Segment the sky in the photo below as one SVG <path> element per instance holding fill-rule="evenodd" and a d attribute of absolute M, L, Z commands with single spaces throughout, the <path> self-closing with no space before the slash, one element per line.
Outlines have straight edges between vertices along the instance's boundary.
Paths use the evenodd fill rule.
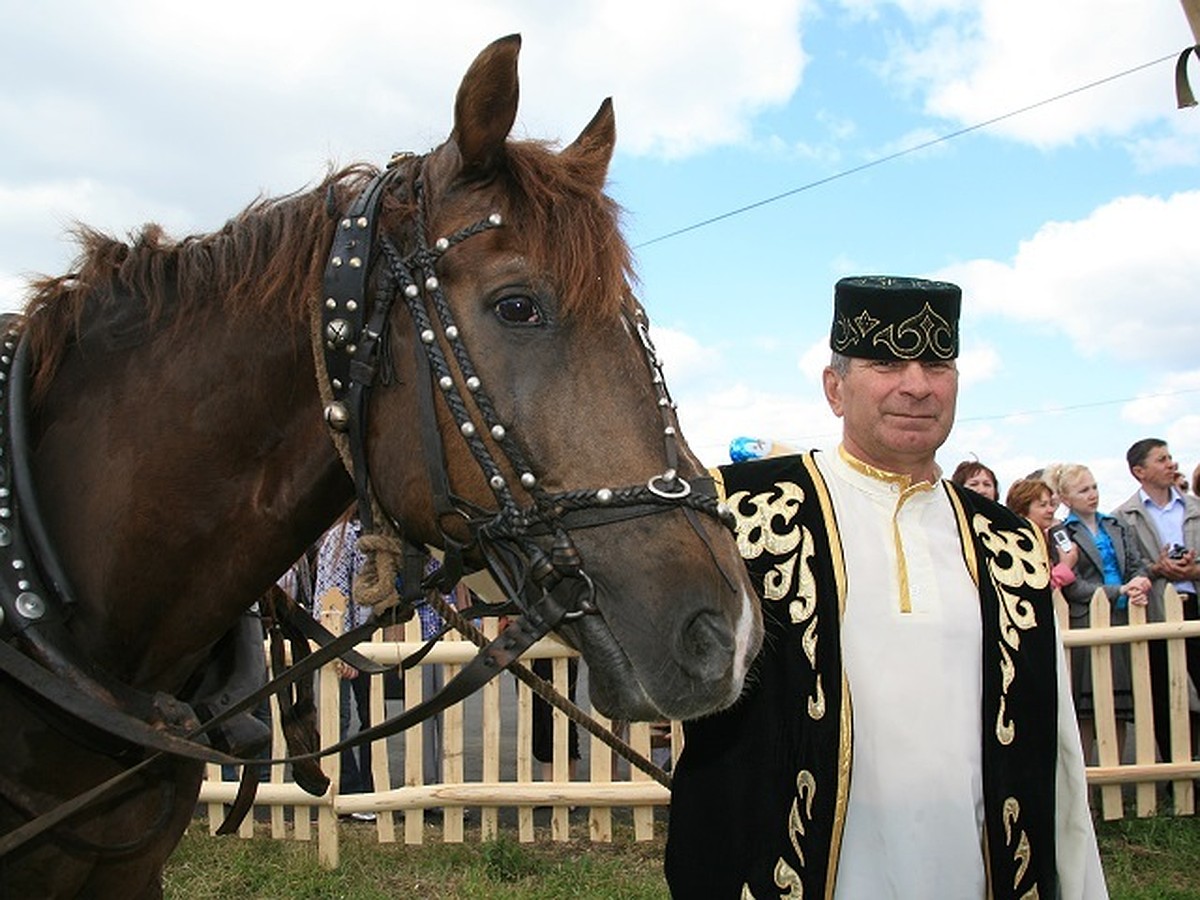
<path fill-rule="evenodd" d="M 393 150 L 426 151 L 446 138 L 458 83 L 473 57 L 497 36 L 521 33 L 521 105 L 514 135 L 570 143 L 607 96 L 615 105 L 619 138 L 608 191 L 621 205 L 645 303 L 686 437 L 707 465 L 726 462 L 731 438 L 747 435 L 799 448 L 836 446 L 841 432 L 821 393 L 835 281 L 846 275 L 889 274 L 949 279 L 964 289 L 957 425 L 937 458 L 948 474 L 961 459 L 978 458 L 996 470 L 1002 486 L 1050 462 L 1082 462 L 1098 476 L 1102 510 L 1118 506 L 1135 488 L 1123 455 L 1139 437 L 1162 437 L 1189 475 L 1200 459 L 1200 108 L 1175 108 L 1174 59 L 1195 40 L 1179 0 L 603 0 L 466 0 L 434 6 L 364 0 L 340 12 L 312 2 L 0 2 L 0 310 L 20 309 L 29 276 L 67 271 L 75 255 L 69 229 L 78 222 L 124 237 L 153 220 L 177 236 L 213 231 L 258 196 L 284 194 L 315 184 L 331 165 L 386 161 Z M 1192 59 L 1190 80 L 1200 92 L 1200 64 Z"/>

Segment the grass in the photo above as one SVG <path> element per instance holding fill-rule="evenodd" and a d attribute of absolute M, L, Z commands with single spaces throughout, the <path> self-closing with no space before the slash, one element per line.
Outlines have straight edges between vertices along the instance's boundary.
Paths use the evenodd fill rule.
<path fill-rule="evenodd" d="M 315 843 L 272 840 L 264 836 L 249 840 L 210 837 L 199 821 L 189 831 L 169 863 L 166 874 L 166 897 L 173 900 L 380 900 L 405 896 L 444 900 L 467 898 L 550 900 L 601 897 L 619 900 L 660 900 L 669 896 L 661 873 L 662 841 L 639 843 L 620 833 L 612 845 L 585 842 L 520 844 L 509 836 L 485 843 L 447 845 L 434 838 L 424 846 L 378 845 L 372 828 L 342 828 L 340 868 L 329 872 L 318 865 Z M 1200 896 L 1200 818 L 1159 818 L 1098 824 L 1097 833 L 1112 900 L 1194 900 Z"/>
<path fill-rule="evenodd" d="M 249 840 L 210 837 L 201 822 L 191 827 L 167 866 L 165 893 L 170 900 L 323 900 L 379 900 L 406 897 L 440 900 L 455 898 L 485 898 L 497 900 L 606 897 L 618 900 L 659 900 L 668 896 L 661 872 L 662 841 L 638 843 L 627 836 L 607 845 L 586 842 L 521 844 L 509 836 L 483 843 L 443 844 L 438 837 L 423 846 L 377 844 L 372 827 L 342 828 L 339 867 L 331 872 L 319 866 L 314 842 L 276 841 L 264 836 Z"/>

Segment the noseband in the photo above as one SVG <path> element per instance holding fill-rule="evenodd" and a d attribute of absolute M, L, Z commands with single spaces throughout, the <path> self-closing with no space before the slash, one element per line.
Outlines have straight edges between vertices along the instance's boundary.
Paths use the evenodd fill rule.
<path fill-rule="evenodd" d="M 415 327 L 422 434 L 436 512 L 447 558 L 439 584 L 445 589 L 463 573 L 462 552 L 474 544 L 508 597 L 529 613 L 523 598 L 531 578 L 546 603 L 553 587 L 564 578 L 580 578 L 586 590 L 574 609 L 559 610 L 556 619 L 568 620 L 596 612 L 594 587 L 570 531 L 680 509 L 721 567 L 695 513 L 705 513 L 730 528 L 733 517 L 717 499 L 711 477 L 685 479 L 678 474 L 680 451 L 677 416 L 642 309 L 632 298 L 621 315 L 640 343 L 658 400 L 664 445 L 665 469 L 639 485 L 553 492 L 543 489 L 537 468 L 497 413 L 459 331 L 437 274 L 437 262 L 450 248 L 481 233 L 505 226 L 499 212 L 428 244 L 426 222 L 427 204 L 422 159 L 402 155 L 372 179 L 340 218 L 325 275 L 321 333 L 324 362 L 333 398 L 325 413 L 329 427 L 347 436 L 363 531 L 371 532 L 371 490 L 366 451 L 368 398 L 375 381 L 391 378 L 387 340 L 389 315 L 397 296 L 403 300 Z M 495 499 L 495 509 L 484 509 L 454 494 L 449 486 L 444 453 L 434 409 L 435 384 Z M 417 210 L 410 253 L 403 254 L 386 233 L 377 233 L 382 200 L 390 187 L 409 173 Z M 443 525 L 448 516 L 465 519 L 471 538 L 466 545 L 447 535 Z M 380 262 L 373 292 L 369 290 L 371 271 Z M 430 370 L 430 380 L 420 378 L 421 362 Z M 516 486 L 528 502 L 518 501 Z"/>

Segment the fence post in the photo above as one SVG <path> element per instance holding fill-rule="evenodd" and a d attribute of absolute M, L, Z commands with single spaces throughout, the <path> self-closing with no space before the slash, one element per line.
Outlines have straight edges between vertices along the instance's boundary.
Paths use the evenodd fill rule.
<path fill-rule="evenodd" d="M 1114 767 L 1120 764 L 1120 742 L 1118 738 L 1113 678 L 1112 645 L 1093 645 L 1090 650 L 1093 716 L 1099 766 Z M 1106 628 L 1111 625 L 1110 602 L 1104 590 L 1101 586 L 1094 592 L 1091 603 L 1089 623 L 1091 627 Z M 1118 819 L 1123 815 L 1122 791 L 1119 783 L 1101 787 L 1102 816 L 1107 820 Z"/>
<path fill-rule="evenodd" d="M 1145 640 L 1132 642 L 1129 647 L 1134 710 L 1135 763 L 1139 765 L 1154 765 L 1156 744 L 1154 732 L 1153 709 L 1149 662 L 1149 645 Z M 1136 804 L 1138 817 L 1151 817 L 1157 813 L 1156 784 L 1149 782 L 1139 782 L 1136 787 Z M 1145 625 L 1146 621 L 1147 606 L 1131 605 L 1129 609 L 1129 626 Z"/>
<path fill-rule="evenodd" d="M 1177 638 L 1167 641 L 1168 676 L 1170 707 L 1170 724 L 1171 758 L 1179 761 L 1192 759 L 1191 746 L 1190 710 L 1188 700 L 1188 674 L 1186 660 L 1185 639 Z M 1192 814 L 1194 810 L 1194 789 L 1192 779 L 1173 781 L 1173 801 L 1176 814 Z M 1172 623 L 1183 622 L 1182 603 L 1173 585 L 1167 584 L 1164 589 L 1163 601 L 1165 621 Z"/>
<path fill-rule="evenodd" d="M 321 865 L 332 870 L 339 864 L 339 836 L 336 803 L 340 789 L 340 758 L 337 753 L 322 757 L 321 766 L 331 783 L 328 789 L 333 803 L 319 805 L 317 820 L 318 858 Z M 319 673 L 319 727 L 322 749 L 331 746 L 340 739 L 340 678 L 337 671 L 338 660 L 333 660 L 322 667 Z M 331 590 L 324 598 L 327 604 L 321 615 L 322 624 L 334 635 L 341 635 L 344 609 L 338 607 L 339 593 Z M 309 809 L 304 807 L 303 814 L 309 816 Z"/>

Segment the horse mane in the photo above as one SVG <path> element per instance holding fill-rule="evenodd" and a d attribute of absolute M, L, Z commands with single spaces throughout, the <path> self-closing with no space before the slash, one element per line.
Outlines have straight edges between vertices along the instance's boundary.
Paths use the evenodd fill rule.
<path fill-rule="evenodd" d="M 335 223 L 328 208 L 343 209 L 378 170 L 366 164 L 356 164 L 328 174 L 315 188 L 274 198 L 258 198 L 216 232 L 172 239 L 155 223 L 148 224 L 127 243 L 81 224 L 74 231 L 80 252 L 69 274 L 37 279 L 24 309 L 25 333 L 33 362 L 33 396 L 41 397 L 70 346 L 82 340 L 92 328 L 137 322 L 139 334 L 167 319 L 171 328 L 187 329 L 216 309 L 233 318 L 266 309 L 300 320 L 309 313 L 307 301 L 319 290 Z M 586 322 L 614 317 L 626 302 L 627 286 L 633 279 L 631 253 L 619 230 L 620 207 L 597 187 L 605 177 L 573 154 L 553 152 L 543 141 L 509 141 L 503 173 L 512 206 L 507 220 L 520 230 L 533 266 L 547 271 L 561 297 L 561 315 Z"/>

